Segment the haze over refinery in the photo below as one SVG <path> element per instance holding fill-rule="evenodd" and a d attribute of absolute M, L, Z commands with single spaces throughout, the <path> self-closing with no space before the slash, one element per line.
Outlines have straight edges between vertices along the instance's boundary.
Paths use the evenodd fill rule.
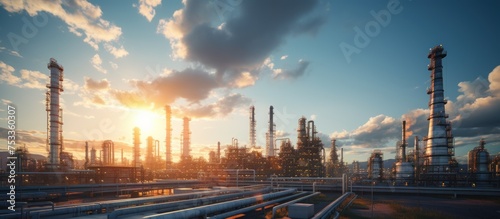
<path fill-rule="evenodd" d="M 174 162 L 180 160 L 183 117 L 189 117 L 191 157 L 208 157 L 210 151 L 217 149 L 217 142 L 221 142 L 222 150 L 236 138 L 239 144 L 250 146 L 249 129 L 249 107 L 255 106 L 256 144 L 265 154 L 266 134 L 269 130 L 269 106 L 274 106 L 275 138 L 290 138 L 294 146 L 297 138 L 297 123 L 302 116 L 314 121 L 328 155 L 331 139 L 336 139 L 337 147 L 343 148 L 345 162 L 366 161 L 374 149 L 381 149 L 386 159 L 395 157 L 394 145 L 401 139 L 401 121 L 406 120 L 407 139 L 428 136 L 429 96 L 426 91 L 430 86 L 428 49 L 441 44 L 449 53 L 443 61 L 443 81 L 447 118 L 452 123 L 456 160 L 461 164 L 467 164 L 467 155 L 483 138 L 490 155 L 496 155 L 500 150 L 500 50 L 498 25 L 500 2 L 446 1 L 355 1 L 345 2 L 321 0 L 315 1 L 189 1 L 162 1 L 106 2 L 82 0 L 66 1 L 18 1 L 0 0 L 0 86 L 1 114 L 6 114 L 7 105 L 11 104 L 17 107 L 17 145 L 25 145 L 30 153 L 47 156 L 47 128 L 46 95 L 50 74 L 46 64 L 52 56 L 65 68 L 60 103 L 63 110 L 64 148 L 80 161 L 85 158 L 85 142 L 98 149 L 104 140 L 113 140 L 116 153 L 121 149 L 131 160 L 133 149 L 133 127 L 140 127 L 142 147 L 145 151 L 147 135 L 160 141 L 160 155 L 165 157 L 165 105 L 170 105 L 172 112 L 172 158 Z M 6 115 L 0 118 L 1 151 L 6 151 L 7 125 Z"/>

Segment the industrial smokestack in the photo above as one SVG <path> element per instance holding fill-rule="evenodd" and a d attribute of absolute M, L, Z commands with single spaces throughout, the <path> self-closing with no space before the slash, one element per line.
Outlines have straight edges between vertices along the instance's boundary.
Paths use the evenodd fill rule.
<path fill-rule="evenodd" d="M 406 156 L 406 122 L 404 119 L 402 122 L 402 136 L 401 153 L 401 158 L 402 162 L 406 162 L 407 161 Z"/>
<path fill-rule="evenodd" d="M 50 60 L 47 66 L 50 71 L 50 84 L 46 85 L 49 90 L 47 98 L 46 108 L 48 116 L 48 124 L 49 122 L 47 133 L 49 133 L 48 139 L 49 149 L 49 153 L 47 165 L 48 169 L 55 171 L 60 167 L 60 155 L 62 151 L 62 110 L 60 107 L 60 94 L 63 90 L 63 72 L 64 70 L 62 66 L 58 64 L 54 58 L 50 58 Z"/>
<path fill-rule="evenodd" d="M 341 148 L 341 158 L 340 161 L 341 159 L 340 163 L 343 165 L 343 148 Z"/>
<path fill-rule="evenodd" d="M 133 162 L 132 166 L 136 168 L 140 167 L 140 129 L 137 127 L 136 126 L 133 130 L 134 148 L 133 158 Z"/>
<path fill-rule="evenodd" d="M 85 145 L 85 160 L 84 169 L 87 169 L 89 161 L 88 147 L 88 143 L 86 140 Z"/>
<path fill-rule="evenodd" d="M 166 119 L 166 168 L 168 169 L 172 161 L 171 148 L 171 134 L 172 130 L 171 125 L 171 109 L 169 105 L 166 105 L 165 107 Z"/>
<path fill-rule="evenodd" d="M 415 179 L 419 179 L 418 175 L 420 171 L 419 169 L 420 167 L 420 159 L 419 161 L 420 155 L 419 140 L 418 136 L 415 136 L 414 141 L 414 157 L 415 175 Z"/>
<path fill-rule="evenodd" d="M 216 144 L 218 145 L 217 150 L 217 162 L 220 162 L 221 157 L 220 148 L 220 141 Z"/>
<path fill-rule="evenodd" d="M 190 119 L 188 117 L 184 117 L 183 120 L 183 131 L 181 135 L 182 142 L 181 155 L 181 159 L 184 159 L 189 158 L 190 154 L 190 134 L 191 134 L 189 126 Z"/>
<path fill-rule="evenodd" d="M 95 165 L 97 163 L 96 152 L 95 148 L 93 146 L 90 153 L 90 165 Z"/>
<path fill-rule="evenodd" d="M 269 157 L 274 156 L 274 129 L 273 114 L 274 114 L 273 110 L 273 106 L 270 106 L 269 113 L 269 126 L 267 152 L 267 156 Z"/>
<path fill-rule="evenodd" d="M 147 141 L 146 160 L 146 164 L 147 168 L 152 168 L 154 160 L 153 153 L 153 140 L 152 136 L 148 136 Z"/>
<path fill-rule="evenodd" d="M 250 145 L 252 147 L 256 147 L 256 128 L 255 111 L 255 107 L 251 105 L 250 110 Z"/>

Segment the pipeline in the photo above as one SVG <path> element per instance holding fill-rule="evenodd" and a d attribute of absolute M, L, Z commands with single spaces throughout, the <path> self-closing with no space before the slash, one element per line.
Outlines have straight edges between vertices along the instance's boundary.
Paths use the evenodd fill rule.
<path fill-rule="evenodd" d="M 33 218 L 40 218 L 40 216 L 57 216 L 68 215 L 77 216 L 84 215 L 88 212 L 100 212 L 104 209 L 107 213 L 117 208 L 128 206 L 139 205 L 146 203 L 153 203 L 166 202 L 174 200 L 198 198 L 207 195 L 212 195 L 223 194 L 236 191 L 242 191 L 237 189 L 228 189 L 226 190 L 210 191 L 190 193 L 184 194 L 172 195 L 157 197 L 149 197 L 135 198 L 131 200 L 121 200 L 105 201 L 100 203 L 96 203 L 83 206 L 75 206 L 69 207 L 57 208 L 53 210 L 36 210 L 27 214 Z"/>
<path fill-rule="evenodd" d="M 354 194 L 355 193 L 347 192 L 346 193 L 337 199 L 332 202 L 327 206 L 321 210 L 321 211 L 314 215 L 311 219 L 324 219 L 330 217 L 335 210 L 336 212 L 336 208 L 339 207 L 342 202 L 349 196 Z"/>
<path fill-rule="evenodd" d="M 260 195 L 255 197 L 247 198 L 231 201 L 205 206 L 197 207 L 188 209 L 149 216 L 143 217 L 146 218 L 165 219 L 170 218 L 174 219 L 181 218 L 194 218 L 222 211 L 232 208 L 234 208 L 254 204 L 258 202 L 263 200 L 267 200 L 284 196 L 292 194 L 296 192 L 296 189 L 287 189 L 287 190 L 279 192 Z"/>
<path fill-rule="evenodd" d="M 190 208 L 202 205 L 205 205 L 218 202 L 230 200 L 236 198 L 256 195 L 268 192 L 270 192 L 270 187 L 265 189 L 244 192 L 232 194 L 221 195 L 212 197 L 208 197 L 197 199 L 193 199 L 178 201 L 157 204 L 140 206 L 136 206 L 127 208 L 119 209 L 110 213 L 107 218 L 112 219 L 119 218 L 119 216 L 124 215 L 138 214 L 150 211 L 156 211 L 160 210 L 164 212 L 167 211 L 172 211 L 181 209 Z"/>
<path fill-rule="evenodd" d="M 315 196 L 321 194 L 320 192 L 315 192 L 313 193 L 308 195 L 291 201 L 275 206 L 272 209 L 272 217 L 270 218 L 274 219 L 277 210 L 288 206 L 302 200 Z"/>
<path fill-rule="evenodd" d="M 287 200 L 303 195 L 308 192 L 300 192 L 300 193 L 292 195 L 293 196 L 288 196 L 270 201 L 255 205 L 229 212 L 224 213 L 210 217 L 207 217 L 207 219 L 221 219 L 230 217 L 236 215 L 251 211 L 260 208 Z"/>

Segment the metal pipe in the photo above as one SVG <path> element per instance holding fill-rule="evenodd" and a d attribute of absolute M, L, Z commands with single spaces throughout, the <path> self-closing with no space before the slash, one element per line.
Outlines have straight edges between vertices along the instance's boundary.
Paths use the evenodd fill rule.
<path fill-rule="evenodd" d="M 183 194 L 178 197 L 167 196 L 172 198 L 162 200 L 166 203 L 163 203 L 148 205 L 137 206 L 125 208 L 118 209 L 112 212 L 108 215 L 108 219 L 113 219 L 118 218 L 122 215 L 126 215 L 137 214 L 150 211 L 155 211 L 162 210 L 163 212 L 168 211 L 172 211 L 195 207 L 197 206 L 210 204 L 211 203 L 223 201 L 239 197 L 251 196 L 252 195 L 257 195 L 271 191 L 269 188 L 257 190 L 235 193 L 228 194 L 224 194 L 224 192 L 213 192 L 202 194 L 205 195 L 216 195 L 211 197 L 200 197 L 201 194 L 192 193 L 188 195 L 189 194 Z M 180 197 L 188 200 L 183 200 L 177 201 Z M 139 204 L 143 204 L 143 202 Z"/>
<path fill-rule="evenodd" d="M 187 209 L 148 216 L 144 217 L 145 218 L 165 219 L 170 218 L 174 219 L 181 218 L 194 218 L 207 215 L 216 212 L 222 211 L 230 208 L 234 208 L 248 205 L 257 203 L 263 200 L 267 200 L 289 195 L 295 193 L 297 189 L 286 189 L 288 190 L 268 194 L 258 195 L 254 197 L 235 200 L 221 203 L 204 206 L 192 208 Z"/>
<path fill-rule="evenodd" d="M 346 198 L 352 194 L 353 193 L 347 192 L 349 193 L 345 193 L 340 197 L 332 202 L 327 206 L 321 210 L 321 211 L 314 215 L 311 219 L 315 219 L 326 218 L 331 215 L 332 211 L 336 211 L 335 210 Z"/>
<path fill-rule="evenodd" d="M 288 206 L 302 200 L 315 196 L 321 194 L 321 192 L 313 192 L 313 193 L 303 197 L 287 202 L 273 207 L 272 210 L 272 215 L 271 219 L 274 219 L 276 214 L 276 212 L 277 210 Z M 308 192 L 303 192 L 299 194 L 303 194 Z"/>
<path fill-rule="evenodd" d="M 300 196 L 308 192 L 300 192 L 300 193 L 292 195 L 293 196 L 288 196 L 270 201 L 255 205 L 233 211 L 220 214 L 209 217 L 207 217 L 207 219 L 228 218 L 232 216 L 240 214 L 251 211 L 256 209 L 265 207 L 269 205 L 271 205 Z"/>

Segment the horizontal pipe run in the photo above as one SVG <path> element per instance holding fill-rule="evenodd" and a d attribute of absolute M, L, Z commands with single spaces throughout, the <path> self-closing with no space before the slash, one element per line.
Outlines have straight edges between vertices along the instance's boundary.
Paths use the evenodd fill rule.
<path fill-rule="evenodd" d="M 274 219 L 277 210 L 288 206 L 302 200 L 315 196 L 320 194 L 320 192 L 315 192 L 313 193 L 308 195 L 291 201 L 278 205 L 273 207 L 272 212 L 272 217 L 270 218 Z"/>
<path fill-rule="evenodd" d="M 142 213 L 152 211 L 156 211 L 160 210 L 164 212 L 188 208 L 209 204 L 215 202 L 226 201 L 230 199 L 241 197 L 256 195 L 271 191 L 269 187 L 266 189 L 237 193 L 208 197 L 193 199 L 185 200 L 163 203 L 147 205 L 130 207 L 126 208 L 118 209 L 108 214 L 108 219 L 113 219 L 118 218 L 122 215 L 129 215 Z"/>
<path fill-rule="evenodd" d="M 229 212 L 224 213 L 217 215 L 215 215 L 211 217 L 207 217 L 207 219 L 221 219 L 226 218 L 239 214 L 247 212 L 273 204 L 281 202 L 287 200 L 292 199 L 299 196 L 306 194 L 308 192 L 300 192 L 300 193 L 292 195 L 293 196 L 288 196 L 270 201 L 255 205 Z"/>
<path fill-rule="evenodd" d="M 344 193 L 342 196 L 332 202 L 327 206 L 321 210 L 321 211 L 314 215 L 311 219 L 321 219 L 328 218 L 331 214 L 331 212 L 335 210 L 345 199 L 353 193 L 349 192 Z"/>
<path fill-rule="evenodd" d="M 160 214 L 149 216 L 143 217 L 145 218 L 166 219 L 170 218 L 174 219 L 183 218 L 194 218 L 198 217 L 203 216 L 217 212 L 223 211 L 230 208 L 234 208 L 257 203 L 259 201 L 271 199 L 288 195 L 295 193 L 297 189 L 289 189 L 284 191 L 279 192 L 260 195 L 255 197 L 247 198 L 226 202 L 204 206 L 177 211 Z"/>
<path fill-rule="evenodd" d="M 119 200 L 105 201 L 98 203 L 90 204 L 82 206 L 69 206 L 53 209 L 55 210 L 40 210 L 29 212 L 28 215 L 34 218 L 38 218 L 41 216 L 49 216 L 64 215 L 69 214 L 78 216 L 79 215 L 89 211 L 96 212 L 101 212 L 103 208 L 108 212 L 118 208 L 135 205 L 140 205 L 146 203 L 154 203 L 172 201 L 172 200 L 187 199 L 197 198 L 210 195 L 214 195 L 240 191 L 245 191 L 242 189 L 230 188 L 230 189 L 211 191 L 196 192 L 183 194 L 161 196 L 159 197 L 146 197 L 136 198 L 125 200 Z"/>

